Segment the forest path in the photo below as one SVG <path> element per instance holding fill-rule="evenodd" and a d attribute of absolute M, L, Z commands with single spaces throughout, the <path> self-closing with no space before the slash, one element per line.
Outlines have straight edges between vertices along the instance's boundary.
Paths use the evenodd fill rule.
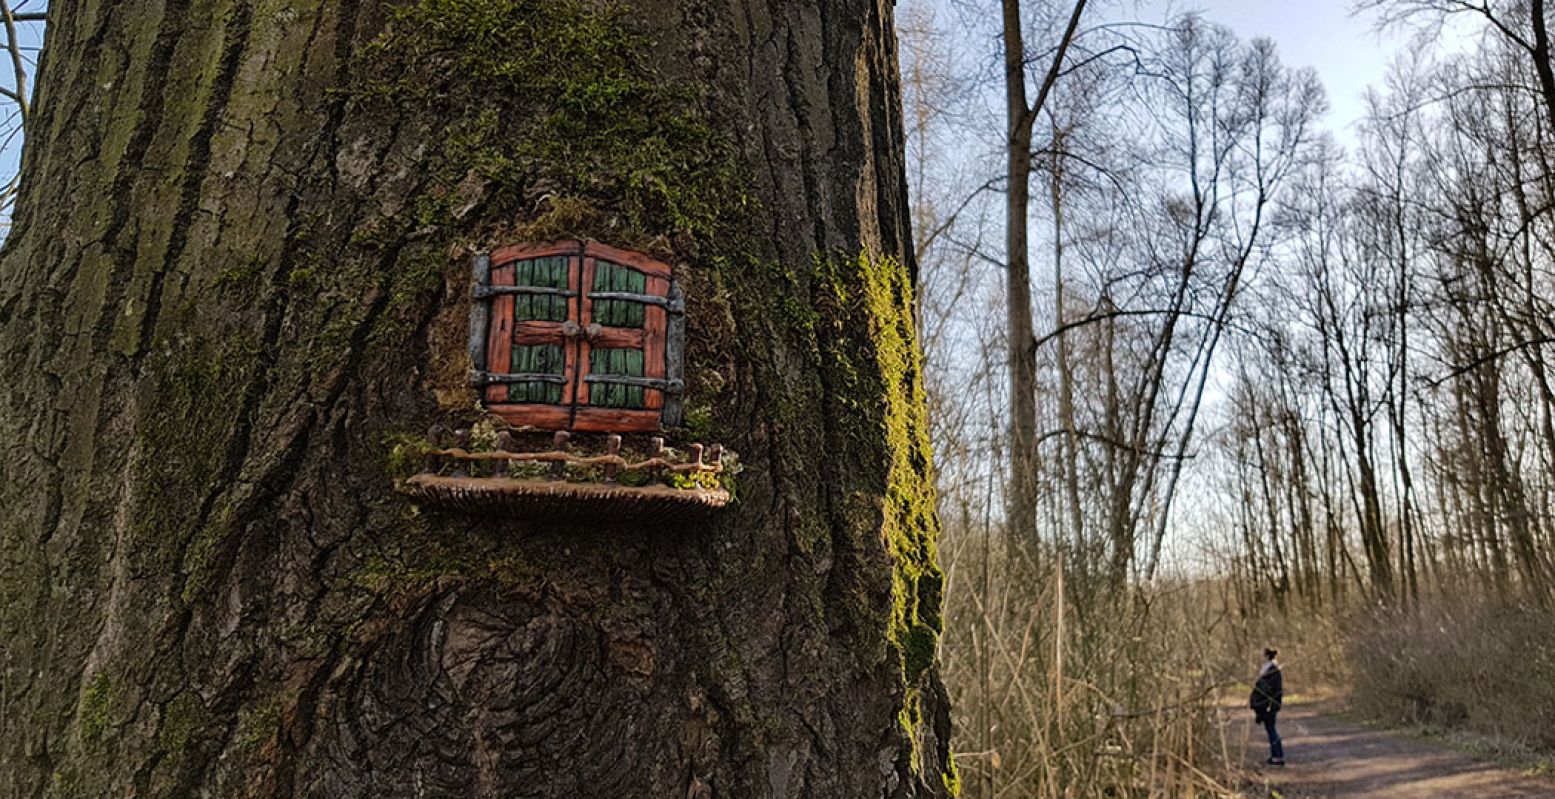
<path fill-rule="evenodd" d="M 1324 712 L 1323 705 L 1291 705 L 1280 714 L 1279 725 L 1289 765 L 1281 769 L 1260 765 L 1268 750 L 1262 728 L 1249 725 L 1243 756 L 1254 784 L 1262 787 L 1252 795 L 1282 799 L 1555 799 L 1555 782 L 1525 776 L 1430 742 L 1364 727 Z"/>

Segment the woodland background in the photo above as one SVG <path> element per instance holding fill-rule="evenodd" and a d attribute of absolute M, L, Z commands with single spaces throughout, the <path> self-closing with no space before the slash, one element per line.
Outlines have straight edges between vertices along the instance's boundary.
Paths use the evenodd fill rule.
<path fill-rule="evenodd" d="M 1555 179 L 1550 158 L 1555 112 L 1544 4 L 1401 0 L 1354 5 L 1352 23 L 1410 45 L 1366 99 L 1366 117 L 1343 147 L 1326 120 L 1327 97 L 1313 70 L 1287 67 L 1271 41 L 1241 39 L 1207 15 L 1146 17 L 1132 4 L 1008 2 L 999 17 L 974 4 L 905 3 L 899 8 L 923 338 L 930 381 L 949 590 L 944 658 L 958 722 L 958 762 L 971 796 L 1216 795 L 1237 779 L 1217 768 L 1251 744 L 1242 701 L 1263 645 L 1278 645 L 1297 698 L 1337 694 L 1374 719 L 1450 731 L 1481 749 L 1533 762 L 1553 751 L 1555 656 L 1547 616 L 1555 577 L 1555 370 Z M 1029 208 L 1015 209 L 1009 176 L 1029 165 Z M 1021 108 L 1032 123 L 1020 142 Z"/>

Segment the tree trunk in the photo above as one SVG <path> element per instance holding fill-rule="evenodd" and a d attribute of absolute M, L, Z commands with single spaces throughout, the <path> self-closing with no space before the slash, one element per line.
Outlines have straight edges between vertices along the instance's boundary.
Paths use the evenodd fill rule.
<path fill-rule="evenodd" d="M 1090 547 L 1086 535 L 1080 489 L 1078 429 L 1074 405 L 1073 370 L 1066 331 L 1064 259 L 1064 176 L 1062 159 L 1055 153 L 1064 149 L 1066 134 L 1055 124 L 1053 128 L 1053 154 L 1049 164 L 1049 184 L 1053 226 L 1054 332 L 1056 338 L 1056 356 L 1059 386 L 1059 420 L 1064 434 L 1063 463 L 1065 502 L 1068 511 L 1069 539 L 1084 565 Z"/>
<path fill-rule="evenodd" d="M 807 5 L 645 0 L 626 10 L 570 0 L 419 0 L 398 8 L 372 0 L 297 5 L 235 0 L 54 1 L 14 231 L 0 260 L 0 625 L 0 796 L 924 797 L 952 793 L 948 709 L 934 664 L 941 582 L 933 548 L 937 531 L 911 303 L 913 291 L 891 3 L 869 0 Z M 690 308 L 685 438 L 723 442 L 744 456 L 735 505 L 711 521 L 689 525 L 548 522 L 419 510 L 393 490 L 396 442 L 479 419 L 467 374 L 468 253 L 505 242 L 590 237 L 672 262 Z"/>
<path fill-rule="evenodd" d="M 1006 270 L 1006 297 L 1010 400 L 1011 474 L 1006 490 L 1006 526 L 1011 541 L 1020 547 L 1031 547 L 1038 541 L 1037 518 L 1038 493 L 1041 469 L 1037 451 L 1036 344 L 1030 292 L 1029 222 L 1033 127 L 1061 73 L 1067 51 L 1074 41 L 1088 0 L 1077 0 L 1032 101 L 1028 104 L 1026 86 L 1026 47 L 1020 0 L 1002 0 L 1002 34 L 1007 127 Z"/>
<path fill-rule="evenodd" d="M 1011 540 L 1021 547 L 1032 547 L 1039 535 L 1036 529 L 1039 473 L 1036 440 L 1036 347 L 1031 303 L 1028 234 L 1033 114 L 1027 102 L 1024 33 L 1019 0 L 1002 0 L 1004 64 L 1007 128 L 1006 154 L 1007 168 L 1006 227 L 1006 301 L 1009 362 L 1010 478 L 1006 488 L 1007 530 Z"/>
<path fill-rule="evenodd" d="M 1528 11 L 1533 40 L 1528 50 L 1540 87 L 1540 91 L 1544 101 L 1545 111 L 1553 130 L 1555 130 L 1555 67 L 1551 63 L 1551 46 L 1544 0 L 1531 0 Z"/>

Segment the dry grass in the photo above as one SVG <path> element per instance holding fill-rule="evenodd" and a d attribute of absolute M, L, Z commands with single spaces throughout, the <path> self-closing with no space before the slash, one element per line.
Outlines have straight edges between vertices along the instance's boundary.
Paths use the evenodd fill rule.
<path fill-rule="evenodd" d="M 1234 761 L 1236 746 L 1219 699 L 1227 686 L 1237 683 L 1247 659 L 1239 650 L 1237 626 L 1229 613 L 1204 609 L 1220 606 L 1204 585 L 1176 585 L 1114 593 L 1064 572 L 1057 557 L 1010 553 L 1001 543 L 977 535 L 951 538 L 945 559 L 950 582 L 943 656 L 957 720 L 956 748 L 965 796 L 981 799 L 1080 799 L 1086 797 L 1229 797 L 1232 781 L 1219 764 Z"/>

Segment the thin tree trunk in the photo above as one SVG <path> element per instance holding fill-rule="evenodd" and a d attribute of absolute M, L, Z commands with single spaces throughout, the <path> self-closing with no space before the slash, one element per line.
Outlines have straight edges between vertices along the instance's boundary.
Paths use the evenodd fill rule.
<path fill-rule="evenodd" d="M 1036 536 L 1037 485 L 1039 480 L 1036 447 L 1036 355 L 1033 317 L 1031 309 L 1028 225 L 1030 194 L 1032 123 L 1026 96 L 1025 49 L 1020 0 L 1003 0 L 1003 30 L 1007 123 L 1006 280 L 1007 334 L 1009 338 L 1010 475 L 1007 525 L 1012 542 L 1030 543 Z"/>
<path fill-rule="evenodd" d="M 1009 342 L 1009 370 L 1011 454 L 1011 478 L 1007 498 L 1007 525 L 1012 541 L 1025 546 L 1036 537 L 1036 514 L 1039 473 L 1036 446 L 1036 342 L 1030 296 L 1029 234 L 1028 229 L 1033 126 L 1059 76 L 1088 1 L 1077 0 L 1032 103 L 1027 102 L 1025 59 L 1026 55 L 1020 0 L 1002 0 L 1007 132 L 1006 273 L 1007 334 Z"/>
<path fill-rule="evenodd" d="M 1551 130 L 1555 132 L 1555 65 L 1551 64 L 1552 53 L 1545 8 L 1545 0 L 1531 0 L 1529 8 L 1533 39 L 1530 55 L 1540 86 L 1540 90 L 1544 100 L 1545 111 Z"/>
<path fill-rule="evenodd" d="M 1074 405 L 1073 372 L 1066 330 L 1064 260 L 1063 172 L 1061 159 L 1055 153 L 1050 162 L 1050 197 L 1053 220 L 1054 328 L 1056 336 L 1059 388 L 1059 420 L 1064 432 L 1063 459 L 1065 493 L 1070 537 L 1083 565 L 1085 561 L 1084 554 L 1089 551 L 1080 496 L 1078 458 L 1079 444 Z M 1053 150 L 1058 151 L 1063 148 L 1063 138 L 1055 124 Z"/>

